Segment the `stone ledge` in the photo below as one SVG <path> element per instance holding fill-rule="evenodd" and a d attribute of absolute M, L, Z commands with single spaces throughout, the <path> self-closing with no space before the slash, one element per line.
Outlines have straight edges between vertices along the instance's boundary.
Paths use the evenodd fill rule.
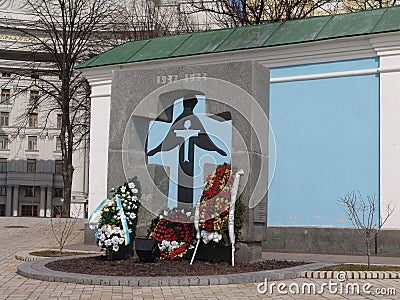
<path fill-rule="evenodd" d="M 382 271 L 303 271 L 300 276 L 304 278 L 321 279 L 333 279 L 343 281 L 350 279 L 400 279 L 400 272 Z"/>
<path fill-rule="evenodd" d="M 45 266 L 48 262 L 72 258 L 70 257 L 63 257 L 61 258 L 46 258 L 39 260 L 28 261 L 19 265 L 17 269 L 17 273 L 26 277 L 44 281 L 51 281 L 81 284 L 113 286 L 140 286 L 144 287 L 155 286 L 194 286 L 217 285 L 222 285 L 244 283 L 255 283 L 262 282 L 266 279 L 271 281 L 276 280 L 296 278 L 309 271 L 335 265 L 331 263 L 312 263 L 285 269 L 271 270 L 223 275 L 203 276 L 159 277 L 136 277 L 106 276 L 70 273 L 50 270 Z M 97 255 L 95 254 L 91 255 L 84 255 L 89 257 Z"/>
<path fill-rule="evenodd" d="M 36 249 L 32 250 L 26 250 L 18 252 L 14 255 L 17 260 L 26 261 L 30 261 L 49 258 L 51 257 L 41 256 L 32 255 L 29 253 L 33 252 L 46 251 L 57 251 L 60 249 Z M 91 254 L 99 254 L 99 252 L 80 250 L 76 250 L 64 249 L 63 252 L 77 252 Z M 70 258 L 74 256 L 68 256 Z"/>

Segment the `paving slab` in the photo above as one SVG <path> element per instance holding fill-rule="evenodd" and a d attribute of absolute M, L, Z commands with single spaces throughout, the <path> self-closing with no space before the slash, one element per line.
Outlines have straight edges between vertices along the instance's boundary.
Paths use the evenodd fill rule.
<path fill-rule="evenodd" d="M 272 294 L 258 292 L 258 285 L 266 283 L 264 281 L 255 283 L 238 283 L 210 285 L 211 277 L 206 279 L 207 286 L 200 285 L 203 281 L 199 280 L 199 286 L 178 286 L 179 280 L 170 277 L 170 286 L 146 287 L 140 287 L 138 278 L 129 278 L 129 286 L 102 286 L 99 279 L 90 279 L 90 283 L 81 284 L 57 282 L 63 278 L 58 273 L 54 275 L 54 282 L 37 280 L 20 276 L 16 271 L 21 262 L 15 258 L 15 254 L 20 251 L 45 248 L 56 248 L 57 244 L 52 234 L 50 220 L 39 218 L 9 217 L 0 217 L 0 299 L 95 299 L 171 299 L 277 299 L 347 299 L 351 300 L 360 299 L 397 299 L 400 292 L 400 280 L 397 278 L 398 274 L 393 272 L 386 272 L 391 279 L 373 279 L 367 280 L 356 279 L 348 281 L 359 284 L 370 283 L 373 289 L 385 289 L 390 292 L 396 291 L 397 295 L 374 296 L 362 294 L 360 295 L 330 294 L 326 292 L 322 295 L 307 295 L 279 294 L 276 289 Z M 296 284 L 310 283 L 320 286 L 327 283 L 327 279 L 302 278 L 286 279 L 274 276 L 276 284 L 283 283 L 287 285 Z M 74 231 L 68 243 L 73 247 L 83 244 L 83 234 L 84 220 Z M 320 262 L 329 262 L 333 259 L 327 259 L 325 255 L 318 255 L 312 254 L 307 261 Z M 300 256 L 284 254 L 280 256 L 302 261 Z M 400 260 L 397 256 L 390 258 L 384 258 L 385 262 L 390 261 L 395 262 Z M 23 225 L 27 227 L 21 229 L 4 227 L 11 225 Z M 341 257 L 336 255 L 338 262 L 346 261 Z"/>

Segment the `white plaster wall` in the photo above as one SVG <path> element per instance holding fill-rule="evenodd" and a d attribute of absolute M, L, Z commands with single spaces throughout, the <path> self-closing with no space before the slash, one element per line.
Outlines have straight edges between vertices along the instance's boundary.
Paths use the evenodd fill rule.
<path fill-rule="evenodd" d="M 95 83 L 92 85 L 91 106 L 91 125 L 90 132 L 91 136 L 90 143 L 90 152 L 89 159 L 90 163 L 89 176 L 89 201 L 88 214 L 90 215 L 102 200 L 107 197 L 107 183 L 108 161 L 109 128 L 110 120 L 111 85 L 111 81 L 109 82 Z"/>
<path fill-rule="evenodd" d="M 88 150 L 86 146 L 86 141 L 81 143 L 78 148 L 73 153 L 73 162 L 74 170 L 72 186 L 72 194 L 73 202 L 77 202 L 84 203 L 87 201 L 88 185 L 88 154 L 89 156 Z"/>
<path fill-rule="evenodd" d="M 400 133 L 400 51 L 392 53 L 388 55 L 381 53 L 380 62 L 380 69 L 390 68 L 394 70 L 389 72 L 381 72 L 380 79 L 380 175 L 380 204 L 381 216 L 384 217 L 386 213 L 386 209 L 389 204 L 396 209 L 384 226 L 385 229 L 400 229 Z"/>

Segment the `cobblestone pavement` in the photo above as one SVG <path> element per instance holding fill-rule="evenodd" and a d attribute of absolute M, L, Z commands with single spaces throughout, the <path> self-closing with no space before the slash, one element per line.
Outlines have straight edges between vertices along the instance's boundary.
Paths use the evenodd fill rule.
<path fill-rule="evenodd" d="M 343 290 L 341 294 L 339 285 L 339 293 L 335 294 L 330 293 L 326 285 L 324 293 L 319 295 L 298 294 L 293 296 L 290 291 L 295 291 L 298 285 L 300 293 L 303 285 L 308 292 L 308 284 L 314 284 L 318 293 L 324 285 L 330 282 L 322 279 L 316 280 L 302 279 L 288 280 L 277 282 L 272 286 L 272 282 L 268 282 L 268 291 L 262 294 L 257 291 L 257 284 L 242 284 L 192 287 L 188 286 L 180 287 L 119 287 L 71 284 L 55 282 L 45 282 L 26 278 L 16 274 L 16 266 L 22 262 L 15 259 L 15 253 L 24 250 L 52 247 L 58 246 L 53 236 L 49 219 L 29 218 L 14 218 L 0 217 L 0 299 L 142 299 L 399 299 L 398 295 L 377 295 L 376 292 L 393 294 L 394 289 L 400 295 L 400 280 L 353 280 L 343 282 Z M 79 223 L 75 230 L 69 243 L 74 244 L 83 243 L 83 223 Z M 346 294 L 346 284 L 351 283 L 359 285 L 361 291 L 360 295 Z M 278 291 L 279 283 L 282 291 L 289 293 L 285 295 Z M 363 286 L 368 293 L 363 293 Z M 331 286 L 332 291 L 337 286 Z M 347 289 L 352 292 L 353 288 Z M 28 228 L 17 228 L 21 226 Z M 340 283 L 335 280 L 335 284 Z M 260 288 L 264 289 L 265 285 Z"/>

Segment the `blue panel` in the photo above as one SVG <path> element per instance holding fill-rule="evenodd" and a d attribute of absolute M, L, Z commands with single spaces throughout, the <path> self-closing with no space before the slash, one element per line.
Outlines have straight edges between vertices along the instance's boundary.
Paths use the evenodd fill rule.
<path fill-rule="evenodd" d="M 212 151 L 206 151 L 196 146 L 194 153 L 194 161 L 197 162 L 194 167 L 193 194 L 193 204 L 196 203 L 205 184 L 204 179 L 207 174 L 204 174 L 204 165 L 208 163 L 217 164 L 230 163 L 231 158 L 232 136 L 232 120 L 222 122 L 209 117 L 206 113 L 206 100 L 204 96 L 197 96 L 198 102 L 193 110 L 194 114 L 200 121 L 203 126 L 205 131 L 216 146 L 224 151 L 228 154 L 224 156 Z M 178 165 L 179 151 L 178 146 L 168 151 L 162 151 L 152 156 L 148 157 L 148 163 L 168 166 L 170 169 L 169 194 L 168 208 L 176 207 L 178 196 Z M 148 149 L 154 149 L 164 140 L 170 130 L 173 123 L 184 110 L 183 102 L 183 98 L 175 99 L 174 103 L 172 123 L 156 121 L 150 122 L 148 134 Z"/>
<path fill-rule="evenodd" d="M 368 58 L 353 60 L 348 60 L 336 62 L 330 62 L 317 64 L 301 65 L 292 66 L 288 67 L 274 68 L 270 70 L 270 77 L 275 78 L 291 76 L 307 75 L 314 74 L 319 74 L 335 72 L 356 70 L 371 69 L 379 67 L 379 59 L 376 57 L 372 58 Z"/>
<path fill-rule="evenodd" d="M 275 134 L 277 151 L 277 161 L 275 175 L 269 190 L 268 225 L 315 225 L 352 226 L 337 203 L 338 197 L 357 189 L 364 194 L 373 193 L 379 197 L 379 77 L 375 75 L 315 80 L 271 84 L 270 121 Z M 341 62 L 336 65 L 332 63 L 332 68 L 339 68 Z M 307 67 L 297 71 L 307 71 Z"/>

